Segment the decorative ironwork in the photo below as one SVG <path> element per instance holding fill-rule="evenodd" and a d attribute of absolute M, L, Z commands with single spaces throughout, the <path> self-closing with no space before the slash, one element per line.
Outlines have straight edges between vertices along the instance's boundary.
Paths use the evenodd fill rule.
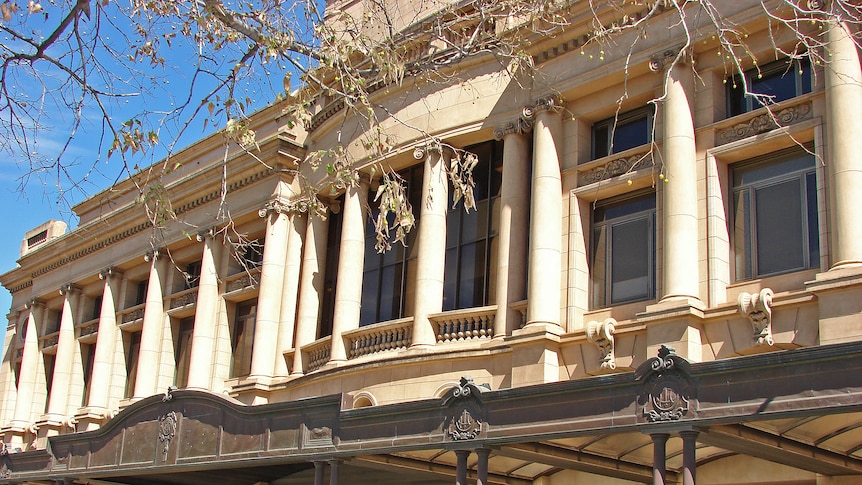
<path fill-rule="evenodd" d="M 159 423 L 159 433 L 158 438 L 159 442 L 163 443 L 162 452 L 162 461 L 167 461 L 170 444 L 176 434 L 177 426 L 177 414 L 173 411 L 171 411 L 161 417 Z"/>
<path fill-rule="evenodd" d="M 804 103 L 784 108 L 777 111 L 771 111 L 755 117 L 743 123 L 737 124 L 729 128 L 719 131 L 717 135 L 717 144 L 721 145 L 770 131 L 776 128 L 791 125 L 810 118 L 812 113 L 812 106 L 811 102 Z"/>
<path fill-rule="evenodd" d="M 751 294 L 744 292 L 739 295 L 738 300 L 738 309 L 741 314 L 748 317 L 752 325 L 755 345 L 761 345 L 765 343 L 771 347 L 774 343 L 772 332 L 772 309 L 774 292 L 769 288 L 764 288 L 758 293 Z"/>
<path fill-rule="evenodd" d="M 662 345 L 658 353 L 658 357 L 654 357 L 641 364 L 636 371 L 636 379 L 644 382 L 638 402 L 642 417 L 649 422 L 679 421 L 693 411 L 692 401 L 694 393 L 694 386 L 690 377 L 690 364 L 683 358 L 676 355 L 673 348 Z"/>

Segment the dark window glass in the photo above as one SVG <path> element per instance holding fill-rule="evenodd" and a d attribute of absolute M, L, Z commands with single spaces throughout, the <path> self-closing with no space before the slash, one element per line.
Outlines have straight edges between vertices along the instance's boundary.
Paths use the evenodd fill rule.
<path fill-rule="evenodd" d="M 103 302 L 103 295 L 99 295 L 95 297 L 92 312 L 91 319 L 96 319 L 100 318 L 102 302 Z"/>
<path fill-rule="evenodd" d="M 51 394 L 52 390 L 53 379 L 55 368 L 55 355 L 51 354 L 43 354 L 44 369 L 45 373 L 46 385 L 46 396 L 49 396 L 45 403 L 45 412 L 47 412 Z"/>
<path fill-rule="evenodd" d="M 83 370 L 83 378 L 84 390 L 81 403 L 81 406 L 85 406 L 89 403 L 90 383 L 91 382 L 95 356 L 95 344 L 81 344 L 81 351 Z"/>
<path fill-rule="evenodd" d="M 649 194 L 598 204 L 593 212 L 592 248 L 591 261 L 592 289 L 592 306 L 598 308 L 628 302 L 651 299 L 655 297 L 655 194 Z"/>
<path fill-rule="evenodd" d="M 736 278 L 741 280 L 815 267 L 820 263 L 819 239 L 814 156 L 800 149 L 791 149 L 756 160 L 738 165 L 732 169 L 733 187 L 733 242 L 734 246 Z"/>
<path fill-rule="evenodd" d="M 141 338 L 141 332 L 134 332 L 129 334 L 128 335 L 128 345 L 126 357 L 126 373 L 127 377 L 124 397 L 129 398 L 133 397 L 136 381 L 138 366 Z"/>
<path fill-rule="evenodd" d="M 327 241 L 323 288 L 323 294 L 321 298 L 320 321 L 318 328 L 318 339 L 332 334 L 336 286 L 340 252 L 340 247 L 343 219 L 343 210 L 336 213 L 330 213 L 327 218 L 328 222 Z M 338 198 L 340 205 L 344 207 L 344 196 Z"/>
<path fill-rule="evenodd" d="M 474 193 L 477 208 L 467 213 L 461 204 L 453 208 L 451 194 L 447 219 L 447 245 L 444 275 L 444 291 L 443 310 L 449 310 L 476 307 L 493 303 L 496 278 L 496 267 L 497 229 L 496 225 L 499 217 L 499 195 L 502 182 L 502 143 L 493 141 L 466 148 L 466 150 L 477 155 L 479 161 L 472 171 L 475 184 Z"/>
<path fill-rule="evenodd" d="M 143 304 L 145 302 L 148 289 L 148 280 L 138 281 L 136 288 L 136 294 L 134 304 L 135 305 Z"/>
<path fill-rule="evenodd" d="M 617 153 L 649 143 L 651 139 L 652 117 L 652 110 L 648 108 L 642 108 L 600 121 L 594 124 L 592 130 L 592 159 L 598 159 L 614 153 Z"/>
<path fill-rule="evenodd" d="M 373 191 L 369 196 L 369 203 L 373 210 L 366 227 L 365 255 L 360 315 L 360 326 L 400 318 L 412 314 L 414 272 L 416 267 L 418 224 L 420 224 L 423 165 L 417 165 L 398 173 L 406 182 L 408 200 L 412 207 L 416 225 L 407 236 L 407 247 L 395 243 L 390 250 L 380 254 L 374 249 L 376 241 L 374 225 L 378 212 Z"/>
<path fill-rule="evenodd" d="M 809 62 L 805 60 L 780 60 L 768 64 L 759 70 L 755 69 L 744 72 L 744 82 L 742 76 L 733 76 L 727 80 L 727 95 L 729 116 L 735 116 L 761 107 L 766 103 L 777 103 L 811 91 L 811 71 Z M 769 97 L 761 97 L 745 94 L 746 82 L 749 92 Z"/>
<path fill-rule="evenodd" d="M 185 289 L 195 288 L 199 285 L 200 281 L 201 269 L 201 261 L 198 261 L 187 264 L 184 276 L 185 278 Z"/>
<path fill-rule="evenodd" d="M 232 360 L 231 377 L 237 377 L 246 376 L 250 374 L 256 314 L 257 300 L 250 301 L 239 303 L 236 308 L 236 313 L 232 338 Z"/>
<path fill-rule="evenodd" d="M 176 387 L 183 388 L 188 385 L 188 381 L 190 361 L 191 341 L 194 328 L 194 317 L 188 317 L 181 320 L 178 326 L 178 332 L 175 345 L 175 378 L 174 383 Z"/>

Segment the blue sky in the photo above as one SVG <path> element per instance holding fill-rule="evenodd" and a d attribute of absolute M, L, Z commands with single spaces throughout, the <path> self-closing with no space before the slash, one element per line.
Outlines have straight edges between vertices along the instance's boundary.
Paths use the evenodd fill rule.
<path fill-rule="evenodd" d="M 0 203 L 5 209 L 0 219 L 5 234 L 0 241 L 0 274 L 14 269 L 19 255 L 20 244 L 25 232 L 51 219 L 64 220 L 72 230 L 78 224 L 70 207 L 107 188 L 122 175 L 122 160 L 115 155 L 109 159 L 105 155 L 112 138 L 102 136 L 101 114 L 91 101 L 83 106 L 83 121 L 73 141 L 65 150 L 62 160 L 69 174 L 58 173 L 56 169 L 32 172 L 24 155 L 0 151 Z M 146 129 L 159 132 L 160 145 L 128 159 L 129 165 L 146 166 L 163 158 L 168 152 L 167 145 L 176 140 L 175 151 L 191 144 L 224 125 L 225 119 L 212 119 L 205 125 L 206 108 L 182 131 L 182 127 L 215 83 L 211 78 L 197 77 L 195 91 L 190 96 L 189 89 L 200 50 L 206 53 L 206 47 L 174 42 L 169 49 L 161 52 L 166 61 L 164 65 L 134 64 L 131 68 L 117 64 L 113 58 L 103 58 L 114 78 L 108 81 L 114 90 L 141 95 L 113 99 L 107 104 L 112 120 L 124 121 L 145 111 Z M 248 76 L 237 83 L 236 99 L 251 99 L 248 113 L 273 101 L 283 89 L 283 77 L 287 66 L 277 62 L 261 64 L 259 59 L 248 69 Z M 66 142 L 72 117 L 68 109 L 56 102 L 44 103 L 35 151 L 38 157 L 53 161 Z M 44 62 L 36 62 L 32 78 L 20 76 L 10 85 L 33 100 L 45 98 L 42 87 L 52 88 L 59 76 Z M 103 22 L 98 41 L 118 52 L 129 52 L 123 30 L 128 28 L 121 16 L 114 15 L 110 24 Z M 207 69 L 223 73 L 233 67 L 236 57 L 226 49 L 213 54 Z M 53 29 L 61 13 L 54 11 L 47 22 L 36 16 L 25 17 L 22 23 L 25 30 Z M 0 307 L 4 315 L 10 310 L 11 296 L 5 288 L 0 287 Z M 187 101 L 189 105 L 177 119 L 165 120 L 165 114 Z M 10 133 L 0 134 L 0 146 L 9 141 Z M 14 41 L 7 36 L 0 39 L 4 45 L 14 45 Z"/>

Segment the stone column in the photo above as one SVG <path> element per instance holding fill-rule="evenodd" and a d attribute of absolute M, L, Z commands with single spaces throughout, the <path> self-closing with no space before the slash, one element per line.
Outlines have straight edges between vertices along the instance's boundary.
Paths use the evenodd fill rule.
<path fill-rule="evenodd" d="M 511 334 L 520 324 L 521 316 L 519 312 L 510 308 L 512 303 L 526 299 L 527 279 L 527 260 L 530 189 L 530 143 L 525 133 L 530 127 L 526 121 L 520 119 L 516 122 L 495 132 L 495 138 L 503 140 L 503 174 L 500 201 L 500 217 L 498 239 L 498 250 L 496 291 L 497 307 L 494 324 L 494 338 L 501 338 Z"/>
<path fill-rule="evenodd" d="M 336 362 L 341 362 L 347 360 L 346 350 L 342 336 L 343 332 L 359 328 L 365 248 L 365 208 L 369 188 L 368 183 L 363 180 L 357 187 L 347 187 L 344 200 L 341 237 L 333 319 L 330 360 Z"/>
<path fill-rule="evenodd" d="M 663 280 L 661 301 L 674 300 L 699 300 L 698 247 L 698 211 L 696 157 L 692 109 L 693 105 L 693 84 L 691 67 L 678 62 L 672 62 L 666 73 L 666 92 L 662 107 L 663 113 L 664 135 L 662 147 L 666 181 L 662 188 L 662 233 L 663 237 L 662 268 Z"/>
<path fill-rule="evenodd" d="M 436 344 L 436 332 L 428 318 L 430 314 L 438 313 L 442 310 L 446 241 L 446 219 L 448 200 L 448 187 L 443 148 L 438 146 L 429 146 L 415 149 L 414 156 L 417 160 L 424 159 L 423 181 L 421 205 L 421 213 L 417 239 L 418 251 L 415 288 L 414 317 L 411 347 L 429 347 Z"/>
<path fill-rule="evenodd" d="M 194 325 L 191 342 L 189 372 L 187 389 L 210 390 L 211 383 L 214 343 L 216 335 L 216 313 L 219 298 L 218 277 L 215 263 L 214 248 L 214 234 L 212 230 L 200 232 L 197 237 L 198 241 L 203 242 L 203 251 L 201 265 L 201 272 L 198 289 Z"/>
<path fill-rule="evenodd" d="M 456 472 L 456 485 L 467 485 L 467 461 L 470 454 L 470 450 L 456 450 L 455 452 L 457 457 Z"/>
<path fill-rule="evenodd" d="M 304 214 L 294 212 L 290 217 L 286 259 L 279 326 L 277 352 L 274 372 L 276 376 L 285 376 L 289 374 L 286 360 L 282 354 L 293 347 L 298 296 L 299 283 L 301 272 L 303 240 L 306 229 L 306 219 Z"/>
<path fill-rule="evenodd" d="M 37 390 L 38 370 L 42 365 L 38 339 L 38 331 L 41 326 L 45 310 L 44 303 L 35 299 L 28 304 L 29 314 L 26 322 L 23 351 L 17 389 L 17 398 L 12 423 L 12 428 L 27 429 L 33 420 L 33 403 L 37 392 L 45 392 Z"/>
<path fill-rule="evenodd" d="M 489 457 L 491 450 L 488 448 L 480 448 L 476 450 L 478 458 L 477 469 L 477 485 L 488 485 L 488 463 Z"/>
<path fill-rule="evenodd" d="M 328 222 L 323 216 L 309 215 L 310 220 L 307 224 L 301 273 L 299 301 L 297 314 L 294 360 L 291 375 L 302 375 L 304 371 L 304 365 L 301 347 L 313 342 L 316 338 L 320 304 L 323 288 Z"/>
<path fill-rule="evenodd" d="M 118 288 L 123 274 L 110 267 L 100 272 L 100 277 L 105 282 L 100 313 L 98 329 L 98 336 L 96 344 L 92 374 L 90 381 L 89 399 L 87 405 L 96 412 L 107 412 L 111 379 L 113 371 L 118 329 L 116 323 L 116 308 Z"/>
<path fill-rule="evenodd" d="M 60 324 L 53 377 L 53 382 L 51 386 L 52 391 L 48 398 L 47 414 L 49 421 L 63 421 L 70 414 L 69 403 L 69 393 L 74 366 L 75 348 L 75 317 L 77 313 L 78 301 L 81 294 L 80 289 L 70 283 L 60 288 L 60 294 L 64 296 L 64 301 Z"/>
<path fill-rule="evenodd" d="M 133 399 L 137 400 L 155 394 L 157 390 L 158 369 L 160 361 L 160 351 L 165 315 L 162 278 L 163 280 L 164 264 L 158 250 L 154 250 L 147 253 L 144 258 L 146 262 L 150 262 L 150 269 L 145 303 L 137 370 Z"/>
<path fill-rule="evenodd" d="M 695 485 L 696 481 L 696 442 L 699 432 L 692 430 L 679 432 L 683 442 L 683 468 L 682 472 L 683 476 L 683 485 Z"/>
<path fill-rule="evenodd" d="M 525 118 L 535 118 L 533 133 L 533 162 L 530 217 L 529 242 L 528 290 L 527 325 L 560 325 L 561 299 L 561 286 L 562 190 L 560 160 L 560 153 L 562 145 L 562 121 L 559 102 L 549 98 L 539 102 L 536 106 L 525 109 Z"/>
<path fill-rule="evenodd" d="M 326 463 L 322 461 L 315 461 L 314 464 L 315 473 L 314 474 L 314 485 L 324 485 L 323 481 L 324 477 L 325 467 Z"/>
<path fill-rule="evenodd" d="M 650 435 L 653 441 L 654 447 L 653 478 L 653 485 L 665 485 L 666 473 L 666 444 L 670 434 L 664 433 L 654 433 Z"/>
<path fill-rule="evenodd" d="M 862 124 L 857 120 L 862 109 L 862 72 L 856 44 L 848 32 L 849 26 L 844 23 L 830 22 L 827 33 L 827 45 L 828 61 L 825 66 L 825 79 L 827 158 L 825 166 L 828 173 L 831 190 L 829 196 L 831 206 L 829 211 L 832 246 L 832 268 L 837 269 L 862 265 L 862 215 L 862 162 L 857 145 L 862 138 Z"/>
<path fill-rule="evenodd" d="M 329 460 L 330 470 L 330 485 L 338 485 L 339 479 L 339 470 L 340 460 Z"/>
<path fill-rule="evenodd" d="M 17 338 L 16 333 L 18 320 L 21 312 L 13 311 L 7 315 L 7 324 L 2 347 L 2 363 L 0 363 L 0 428 L 7 426 L 13 417 L 15 404 L 17 399 L 17 394 L 14 369 L 17 350 Z"/>
<path fill-rule="evenodd" d="M 268 202 L 259 212 L 259 217 L 266 217 L 266 231 L 260 277 L 260 285 L 252 351 L 250 377 L 259 378 L 269 378 L 274 374 L 277 354 L 278 336 L 288 239 L 289 223 L 289 209 L 287 204 L 278 198 Z"/>

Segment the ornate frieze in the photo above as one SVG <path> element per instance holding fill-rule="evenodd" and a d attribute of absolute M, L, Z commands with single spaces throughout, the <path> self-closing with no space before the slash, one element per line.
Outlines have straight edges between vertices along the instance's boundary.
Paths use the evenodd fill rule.
<path fill-rule="evenodd" d="M 753 334 L 753 338 L 755 345 L 761 345 L 765 344 L 772 346 L 774 343 L 772 332 L 772 309 L 774 292 L 769 288 L 764 288 L 758 293 L 753 294 L 744 292 L 739 295 L 738 300 L 738 308 L 740 313 L 748 318 L 752 324 Z"/>
<path fill-rule="evenodd" d="M 601 166 L 579 173 L 579 186 L 587 185 L 605 180 L 650 166 L 653 164 L 652 152 L 646 152 L 611 160 Z"/>
<path fill-rule="evenodd" d="M 198 291 L 192 291 L 171 299 L 170 304 L 170 309 L 180 308 L 188 305 L 196 303 L 198 296 Z"/>
<path fill-rule="evenodd" d="M 139 308 L 135 310 L 128 313 L 123 314 L 121 318 L 121 323 L 123 324 L 136 321 L 143 318 L 144 312 L 144 308 Z"/>
<path fill-rule="evenodd" d="M 637 368 L 635 375 L 637 380 L 643 382 L 638 399 L 638 407 L 641 417 L 648 422 L 667 422 L 680 420 L 694 412 L 692 401 L 694 397 L 694 384 L 690 376 L 690 363 L 682 357 L 676 355 L 673 348 L 662 345 L 658 352 L 658 357 L 654 357 L 646 361 Z"/>
<path fill-rule="evenodd" d="M 449 396 L 443 401 L 449 408 L 443 424 L 443 429 L 446 437 L 453 441 L 474 440 L 481 434 L 485 425 L 484 418 L 484 408 L 481 401 L 481 394 L 489 390 L 484 387 L 477 386 L 469 376 L 463 376 L 456 387 L 451 390 Z"/>
<path fill-rule="evenodd" d="M 766 132 L 776 128 L 791 125 L 811 118 L 812 112 L 812 106 L 811 101 L 780 109 L 776 111 L 771 110 L 761 115 L 755 117 L 745 122 L 737 124 L 729 128 L 718 131 L 717 136 L 717 144 L 722 145 Z"/>
<path fill-rule="evenodd" d="M 607 318 L 603 322 L 591 321 L 586 325 L 586 333 L 588 341 L 595 345 L 599 349 L 601 356 L 599 364 L 601 369 L 606 370 L 612 370 L 616 369 L 615 354 L 615 344 L 614 337 L 616 320 L 612 318 Z"/>

